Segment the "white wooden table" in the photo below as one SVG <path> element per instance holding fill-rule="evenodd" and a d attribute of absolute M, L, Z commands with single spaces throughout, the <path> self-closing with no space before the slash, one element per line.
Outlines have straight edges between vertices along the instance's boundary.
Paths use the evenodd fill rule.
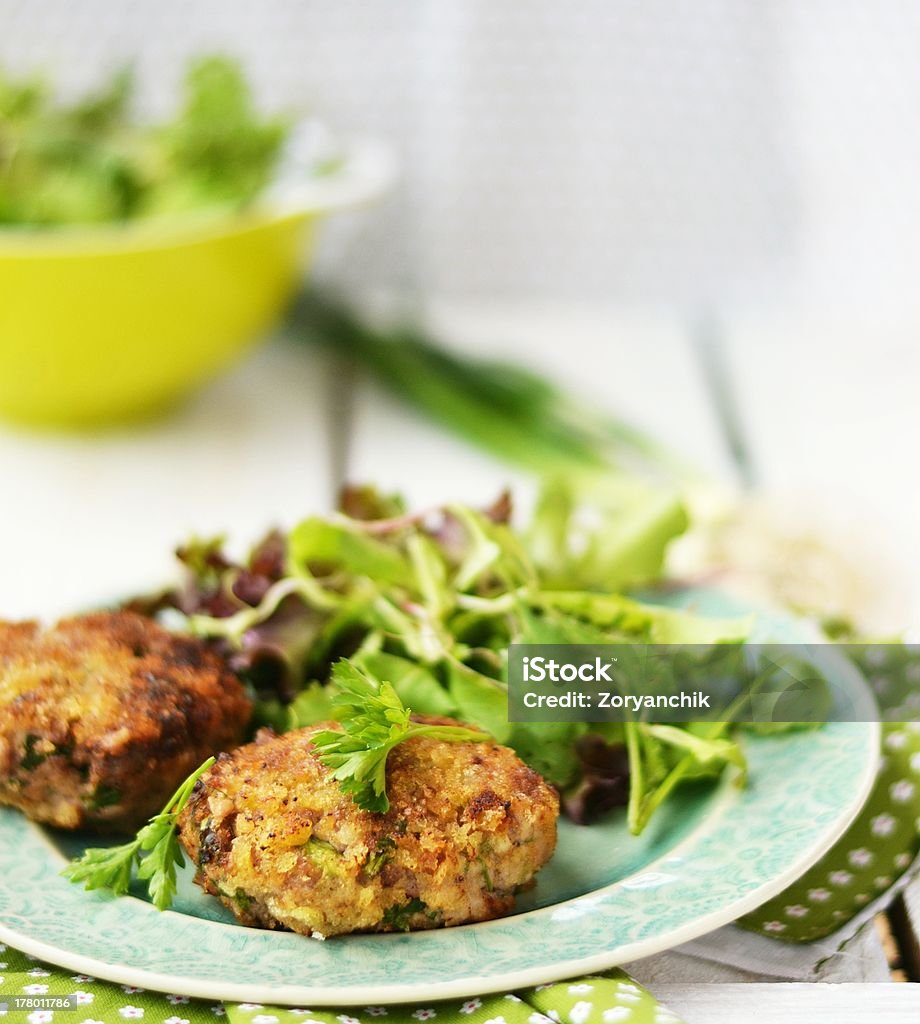
<path fill-rule="evenodd" d="M 86 439 L 0 430 L 0 616 L 54 615 L 170 578 L 172 546 L 187 535 L 226 532 L 242 547 L 271 523 L 290 524 L 306 513 L 329 509 L 344 477 L 402 491 L 415 504 L 456 498 L 483 504 L 508 484 L 527 502 L 532 482 L 431 428 L 364 381 L 346 403 L 335 363 L 278 340 L 162 422 Z M 920 475 L 913 471 L 913 446 L 920 422 L 915 393 L 920 376 L 920 357 L 907 334 L 877 332 L 869 339 L 852 325 L 740 318 L 723 322 L 717 354 L 753 478 L 759 487 L 852 535 L 876 562 L 891 561 L 908 597 L 898 604 L 908 622 L 920 619 L 920 533 L 915 527 L 920 506 Z M 712 473 L 737 481 L 738 469 L 727 442 L 724 420 L 700 358 L 700 336 L 676 319 L 621 311 L 441 302 L 428 311 L 441 336 L 474 351 L 527 360 L 591 402 L 606 403 L 655 433 Z M 630 968 L 691 1024 L 802 1022 L 920 1021 L 920 986 L 873 983 L 892 980 L 880 939 L 870 928 L 840 958 L 831 977 L 844 985 L 791 985 L 673 952 Z M 920 978 L 916 941 L 904 910 L 896 919 L 906 972 Z M 906 904 L 920 907 L 920 893 L 911 892 Z"/>

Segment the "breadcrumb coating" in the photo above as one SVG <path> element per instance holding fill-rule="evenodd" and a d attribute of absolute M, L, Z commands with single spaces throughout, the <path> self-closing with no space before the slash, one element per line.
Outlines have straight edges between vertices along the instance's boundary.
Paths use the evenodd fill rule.
<path fill-rule="evenodd" d="M 0 803 L 15 806 L 37 821 L 63 828 L 131 832 L 159 811 L 186 776 L 211 755 L 242 743 L 252 708 L 241 682 L 196 639 L 172 634 L 147 618 L 122 610 L 70 618 L 47 630 L 35 622 L 0 623 Z"/>
<path fill-rule="evenodd" d="M 220 759 L 200 780 L 180 820 L 180 839 L 199 869 L 197 881 L 210 893 L 219 897 L 243 923 L 267 928 L 284 928 L 321 938 L 352 932 L 389 931 L 451 926 L 498 917 L 512 910 L 516 891 L 528 885 L 554 852 L 559 804 L 557 793 L 509 749 L 493 743 L 453 742 L 422 736 L 409 739 L 392 750 L 387 763 L 388 813 L 380 814 L 359 809 L 321 762 L 311 739 L 317 730 L 339 727 L 333 722 L 276 736 L 265 730 L 251 743 Z M 448 719 L 418 717 L 418 721 L 457 724 Z"/>

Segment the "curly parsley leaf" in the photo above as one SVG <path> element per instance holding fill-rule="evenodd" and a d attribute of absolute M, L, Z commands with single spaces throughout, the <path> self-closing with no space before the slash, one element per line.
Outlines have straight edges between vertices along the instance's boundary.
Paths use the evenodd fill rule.
<path fill-rule="evenodd" d="M 107 889 L 117 896 L 127 893 L 132 876 L 132 872 L 139 845 L 136 840 L 122 846 L 107 848 L 95 848 L 87 849 L 81 858 L 72 862 L 62 873 L 74 883 L 83 883 L 86 890 Z"/>
<path fill-rule="evenodd" d="M 488 740 L 488 734 L 461 726 L 412 723 L 410 709 L 405 707 L 390 682 L 375 680 L 350 662 L 340 661 L 333 667 L 332 682 L 338 691 L 333 703 L 341 719 L 342 730 L 322 730 L 313 737 L 313 744 L 320 752 L 320 759 L 340 784 L 342 791 L 351 795 L 358 808 L 383 814 L 390 808 L 386 790 L 386 762 L 391 749 L 408 739 L 423 735 L 454 742 Z"/>
<path fill-rule="evenodd" d="M 198 779 L 212 766 L 215 760 L 212 756 L 186 779 L 160 812 L 141 828 L 134 840 L 116 847 L 87 849 L 82 856 L 67 866 L 62 874 L 75 884 L 83 883 L 86 890 L 104 889 L 118 896 L 127 894 L 133 874 L 146 883 L 154 907 L 163 911 L 172 904 L 177 884 L 177 868 L 183 866 L 184 859 L 176 833 L 176 820 L 186 804 Z"/>

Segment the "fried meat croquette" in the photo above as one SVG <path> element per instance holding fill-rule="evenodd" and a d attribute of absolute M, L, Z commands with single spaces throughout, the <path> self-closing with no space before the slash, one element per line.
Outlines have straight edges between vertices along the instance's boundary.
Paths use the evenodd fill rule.
<path fill-rule="evenodd" d="M 224 756 L 202 777 L 180 819 L 180 839 L 199 869 L 197 882 L 224 902 L 245 925 L 285 929 L 320 938 L 351 932 L 393 931 L 455 925 L 498 917 L 512 910 L 516 891 L 529 884 L 554 851 L 559 803 L 556 793 L 509 749 L 493 743 L 451 742 L 424 736 L 413 737 L 392 749 L 387 762 L 388 812 L 375 813 L 359 809 L 323 764 L 311 741 L 317 730 L 340 727 L 330 722 L 278 736 L 262 731 L 254 742 Z M 449 719 L 418 717 L 417 721 L 457 725 Z"/>
<path fill-rule="evenodd" d="M 149 619 L 129 612 L 105 612 L 67 619 L 47 631 L 35 622 L 0 623 L 0 803 L 18 807 L 34 820 L 62 828 L 130 832 L 158 812 L 187 775 L 210 755 L 242 743 L 252 708 L 241 683 L 216 656 L 195 639 L 172 634 Z"/>

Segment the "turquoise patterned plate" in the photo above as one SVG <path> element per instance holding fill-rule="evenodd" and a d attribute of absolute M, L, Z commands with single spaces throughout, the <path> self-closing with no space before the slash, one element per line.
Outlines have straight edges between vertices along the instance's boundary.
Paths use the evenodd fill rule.
<path fill-rule="evenodd" d="M 640 839 L 629 836 L 621 812 L 588 829 L 561 822 L 558 852 L 514 916 L 490 923 L 410 934 L 341 937 L 319 943 L 293 934 L 241 928 L 223 908 L 192 885 L 187 867 L 174 910 L 162 914 L 138 897 L 114 898 L 81 890 L 59 876 L 67 858 L 80 848 L 73 836 L 63 841 L 9 810 L 0 810 L 0 939 L 40 958 L 92 976 L 139 987 L 223 1000 L 308 1006 L 380 1003 L 444 998 L 523 987 L 606 968 L 660 952 L 734 920 L 780 892 L 820 858 L 844 832 L 868 795 L 878 765 L 878 723 L 835 723 L 815 732 L 747 739 L 751 782 L 743 791 L 726 779 L 719 785 L 686 790 L 663 809 Z"/>

